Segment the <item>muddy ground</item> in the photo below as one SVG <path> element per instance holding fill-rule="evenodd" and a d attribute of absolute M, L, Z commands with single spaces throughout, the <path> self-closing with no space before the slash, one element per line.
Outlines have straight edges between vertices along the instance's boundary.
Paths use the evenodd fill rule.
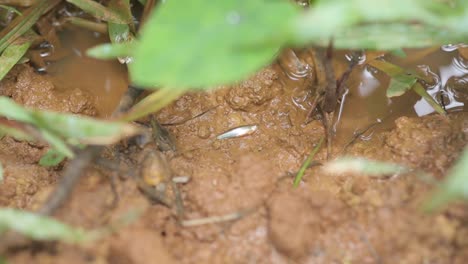
<path fill-rule="evenodd" d="M 468 261 L 468 212 L 465 205 L 456 204 L 441 212 L 427 215 L 421 211 L 421 205 L 428 197 L 432 188 L 412 173 L 379 178 L 372 178 L 351 174 L 333 175 L 324 173 L 318 165 L 307 170 L 303 181 L 297 189 L 292 187 L 292 179 L 309 153 L 325 133 L 320 119 L 304 125 L 312 94 L 300 81 L 290 82 L 275 64 L 264 69 L 251 78 L 229 89 L 225 87 L 212 92 L 187 94 L 159 113 L 157 118 L 172 135 L 177 149 L 164 152 L 173 176 L 189 176 L 191 181 L 179 185 L 184 205 L 184 220 L 218 216 L 238 216 L 236 220 L 190 227 L 179 226 L 174 210 L 151 201 L 140 191 L 128 171 L 143 172 L 146 166 L 139 153 L 155 145 L 119 147 L 120 155 L 111 157 L 108 150 L 105 157 L 120 165 L 120 172 L 97 165 L 90 166 L 69 200 L 54 216 L 67 223 L 89 229 L 115 224 L 124 216 L 141 213 L 132 223 L 119 228 L 116 232 L 86 246 L 73 246 L 60 243 L 36 243 L 14 248 L 0 247 L 10 263 L 464 263 Z M 448 114 L 447 118 L 434 114 L 421 117 L 396 116 L 381 127 L 377 126 L 347 148 L 347 153 L 379 160 L 393 161 L 430 172 L 440 179 L 457 158 L 467 141 L 468 115 L 461 111 Z M 65 163 L 53 168 L 40 167 L 36 163 L 48 148 L 43 145 L 16 141 L 5 136 L 0 142 L 0 156 L 5 172 L 5 180 L 0 186 L 0 206 L 36 210 L 43 203 L 58 181 Z M 27 106 L 81 114 L 106 116 L 99 99 L 86 89 L 61 87 L 51 76 L 37 74 L 29 65 L 18 65 L 0 85 L 0 95 L 8 96 Z M 346 140 L 336 139 L 333 145 L 333 157 L 342 154 L 344 146 L 355 130 L 364 128 L 358 120 L 366 119 L 367 125 L 373 123 L 357 112 L 343 122 L 341 134 Z M 216 136 L 232 128 L 244 125 L 258 125 L 258 131 L 242 138 L 217 140 Z M 314 159 L 324 163 L 327 151 L 323 147 Z M 116 177 L 118 202 L 111 188 L 110 180 Z"/>

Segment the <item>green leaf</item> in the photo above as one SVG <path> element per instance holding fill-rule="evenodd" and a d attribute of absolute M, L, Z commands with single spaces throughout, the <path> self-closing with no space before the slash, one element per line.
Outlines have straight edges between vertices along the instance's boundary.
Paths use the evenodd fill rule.
<path fill-rule="evenodd" d="M 104 34 L 108 32 L 108 28 L 106 24 L 104 23 L 97 22 L 77 17 L 66 17 L 65 20 L 67 22 L 78 27 L 97 32 Z"/>
<path fill-rule="evenodd" d="M 435 1 L 421 0 L 336 0 L 332 1 L 319 1 L 302 16 L 298 16 L 291 29 L 293 33 L 292 43 L 301 44 L 313 43 L 327 46 L 329 38 L 334 37 L 336 48 L 348 48 L 394 49 L 404 47 L 420 47 L 451 42 L 460 42 L 468 37 L 467 22 L 468 6 L 465 2 L 459 1 L 452 6 Z"/>
<path fill-rule="evenodd" d="M 431 198 L 422 208 L 426 211 L 433 211 L 439 209 L 444 206 L 453 201 L 459 199 L 468 199 L 468 149 L 465 149 L 460 158 L 456 163 L 450 170 L 447 176 L 439 186 Z"/>
<path fill-rule="evenodd" d="M 14 13 L 18 15 L 22 15 L 22 13 L 20 11 L 13 7 L 1 4 L 0 3 L 0 8 L 1 8 Z"/>
<path fill-rule="evenodd" d="M 39 165 L 47 167 L 54 166 L 55 166 L 62 162 L 66 157 L 65 155 L 58 151 L 53 149 L 49 149 L 46 154 L 43 155 L 45 156 L 42 156 L 39 162 Z"/>
<path fill-rule="evenodd" d="M 126 42 L 119 44 L 104 44 L 91 48 L 87 50 L 87 55 L 94 58 L 103 59 L 114 59 L 120 57 L 131 57 L 135 48 L 135 42 Z"/>
<path fill-rule="evenodd" d="M 17 104 L 12 99 L 5 97 L 0 97 L 0 116 L 4 116 L 12 120 L 20 121 L 37 127 L 42 137 L 58 151 L 68 157 L 72 157 L 73 153 L 65 142 L 75 145 L 82 143 L 85 144 L 95 144 L 99 145 L 112 144 L 124 138 L 140 132 L 135 126 L 122 122 L 98 120 L 93 118 L 78 115 L 57 113 L 48 111 L 32 110 L 24 108 Z"/>
<path fill-rule="evenodd" d="M 307 158 L 301 166 L 301 167 L 294 180 L 293 185 L 294 187 L 298 187 L 301 180 L 304 174 L 306 169 L 308 168 L 314 157 L 320 148 L 324 140 L 324 137 L 322 137 L 317 145 L 316 145 Z"/>
<path fill-rule="evenodd" d="M 6 27 L 0 32 L 0 52 L 4 51 L 5 49 L 19 37 L 28 31 L 37 21 L 40 17 L 47 9 L 53 7 L 61 1 L 53 0 L 39 0 L 35 5 L 29 8 L 24 11 L 22 16 L 18 16 Z"/>
<path fill-rule="evenodd" d="M 387 97 L 392 98 L 390 97 L 400 96 L 402 95 L 410 89 L 417 82 L 417 78 L 414 77 L 410 75 L 401 74 L 403 75 L 398 75 L 391 78 L 389 86 L 387 89 Z"/>
<path fill-rule="evenodd" d="M 165 87 L 147 96 L 130 109 L 125 115 L 121 117 L 121 120 L 126 121 L 133 121 L 143 117 L 147 115 L 158 111 L 169 104 L 176 99 L 182 94 L 182 90 L 175 90 Z"/>
<path fill-rule="evenodd" d="M 0 264 L 8 264 L 7 260 L 5 260 L 7 259 L 2 256 L 0 256 Z"/>
<path fill-rule="evenodd" d="M 427 101 L 433 108 L 436 112 L 443 115 L 447 114 L 443 107 L 426 91 L 422 85 L 418 82 L 412 87 L 414 91 Z"/>
<path fill-rule="evenodd" d="M 160 85 L 173 87 L 179 89 L 208 87 L 235 82 L 245 78 L 273 60 L 280 47 L 287 41 L 289 25 L 299 12 L 297 8 L 287 1 L 247 0 L 229 0 L 221 1 L 199 0 L 190 1 L 169 1 L 157 7 L 143 27 L 140 41 L 134 52 L 134 62 L 129 67 L 132 81 L 137 85 L 148 87 L 152 87 Z"/>
<path fill-rule="evenodd" d="M 409 171 L 407 167 L 393 163 L 369 160 L 364 158 L 354 157 L 343 157 L 327 163 L 324 167 L 325 171 L 336 174 L 347 173 L 351 172 L 353 173 L 362 174 L 367 176 L 378 177 L 405 173 Z"/>
<path fill-rule="evenodd" d="M 25 211 L 9 208 L 0 208 L 0 234 L 8 230 L 14 230 L 34 240 L 40 240 L 55 241 L 57 240 L 70 243 L 80 243 L 89 241 L 94 238 L 93 234 L 88 233 L 81 229 L 72 227 L 50 218 L 49 218 Z"/>
<path fill-rule="evenodd" d="M 13 43 L 6 48 L 0 57 L 0 79 L 1 81 L 4 77 L 11 69 L 23 56 L 27 51 L 31 45 L 32 42 L 28 41 L 20 43 L 18 42 Z"/>
<path fill-rule="evenodd" d="M 27 134 L 27 132 L 13 126 L 8 125 L 3 123 L 1 119 L 0 121 L 1 122 L 0 127 L 0 140 L 4 135 L 8 135 L 11 136 L 17 140 L 32 141 L 34 138 Z"/>
<path fill-rule="evenodd" d="M 92 0 L 67 0 L 67 2 L 71 3 L 76 6 L 88 13 L 96 18 L 106 21 L 111 22 L 124 24 L 132 22 L 130 18 L 125 14 L 115 12 L 96 2 Z"/>
<path fill-rule="evenodd" d="M 391 77 L 390 83 L 387 92 L 387 97 L 399 96 L 403 94 L 407 91 L 412 88 L 412 86 L 418 81 L 417 77 L 408 73 L 402 68 L 398 66 L 382 60 L 371 60 L 368 64 L 382 71 Z"/>

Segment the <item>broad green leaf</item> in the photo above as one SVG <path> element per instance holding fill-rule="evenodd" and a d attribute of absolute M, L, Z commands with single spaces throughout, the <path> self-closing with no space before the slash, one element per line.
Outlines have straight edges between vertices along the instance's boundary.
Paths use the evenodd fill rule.
<path fill-rule="evenodd" d="M 387 162 L 375 161 L 363 158 L 355 157 L 343 157 L 327 163 L 324 167 L 325 171 L 336 174 L 347 173 L 351 172 L 365 175 L 375 177 L 385 176 L 404 173 L 408 172 L 410 170 L 406 167 L 401 165 Z"/>
<path fill-rule="evenodd" d="M 106 21 L 110 22 L 119 23 L 123 24 L 131 22 L 131 18 L 129 19 L 126 15 L 121 13 L 115 12 L 93 0 L 68 0 L 66 1 L 75 5 L 96 18 Z"/>
<path fill-rule="evenodd" d="M 391 54 L 398 57 L 402 58 L 406 58 L 407 56 L 406 52 L 401 48 L 397 48 L 399 49 L 395 49 L 391 51 L 390 50 L 390 54 Z"/>
<path fill-rule="evenodd" d="M 229 0 L 221 1 L 199 0 L 190 1 L 170 1 L 158 6 L 143 27 L 140 41 L 134 52 L 134 62 L 129 67 L 132 82 L 143 87 L 167 86 L 179 89 L 210 87 L 222 84 L 232 83 L 245 78 L 273 60 L 278 50 L 287 40 L 289 34 L 287 30 L 299 11 L 296 7 L 287 1 L 247 0 Z"/>
<path fill-rule="evenodd" d="M 452 201 L 459 199 L 468 199 L 468 149 L 465 149 L 460 158 L 457 162 L 450 170 L 448 174 L 432 196 L 430 200 L 423 206 L 426 211 L 431 211 L 439 209 L 447 204 Z"/>
<path fill-rule="evenodd" d="M 136 44 L 135 42 L 126 42 L 128 43 L 114 44 L 102 44 L 87 50 L 87 55 L 94 58 L 103 59 L 114 59 L 120 57 L 131 57 L 135 48 Z"/>
<path fill-rule="evenodd" d="M 468 37 L 467 22 L 468 6 L 465 2 L 459 1 L 453 5 L 449 5 L 440 1 L 420 0 L 409 1 L 405 0 L 336 0 L 332 1 L 319 1 L 308 11 L 302 16 L 297 17 L 296 22 L 292 27 L 293 37 L 292 42 L 298 44 L 314 43 L 327 46 L 329 38 L 334 37 L 336 47 L 343 48 L 359 48 L 392 49 L 404 47 L 420 47 L 429 45 L 460 41 Z"/>
<path fill-rule="evenodd" d="M 316 145 L 307 158 L 301 166 L 301 167 L 294 180 L 293 186 L 296 187 L 298 187 L 301 180 L 304 174 L 306 169 L 308 168 L 314 157 L 320 148 L 324 140 L 324 137 L 322 137 L 317 145 Z"/>
<path fill-rule="evenodd" d="M 31 41 L 26 41 L 21 43 L 17 42 L 13 43 L 7 47 L 1 55 L 0 58 L 0 79 L 1 81 L 4 77 L 11 69 L 23 56 L 27 51 L 31 45 Z"/>
<path fill-rule="evenodd" d="M 65 155 L 58 151 L 53 149 L 49 149 L 46 154 L 43 155 L 45 156 L 42 156 L 39 162 L 39 165 L 47 167 L 54 166 L 55 166 L 62 162 L 66 157 Z"/>
<path fill-rule="evenodd" d="M 423 27 L 419 25 L 403 24 L 396 23 L 394 24 L 374 24 L 357 26 L 346 30 L 336 32 L 334 36 L 334 47 L 341 49 L 360 49 L 383 50 L 393 50 L 400 47 L 411 48 L 418 48 L 439 45 L 449 42 L 459 42 L 465 40 L 467 36 L 457 34 L 454 32 L 441 31 L 440 29 L 427 26 Z M 322 46 L 327 46 L 325 39 L 312 42 Z"/>
<path fill-rule="evenodd" d="M 6 208 L 0 208 L 0 234 L 8 230 L 13 230 L 35 240 L 60 241 L 71 243 L 80 243 L 89 241 L 95 238 L 92 233 L 88 233 L 81 229 L 71 227 L 56 220 L 18 209 Z"/>

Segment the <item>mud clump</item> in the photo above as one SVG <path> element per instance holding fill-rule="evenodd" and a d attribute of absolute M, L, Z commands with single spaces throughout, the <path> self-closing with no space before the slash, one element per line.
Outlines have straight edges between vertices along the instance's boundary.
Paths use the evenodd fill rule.
<path fill-rule="evenodd" d="M 444 117 L 439 115 L 434 115 L 417 119 L 415 118 L 401 117 L 396 122 L 396 129 L 387 135 L 385 142 L 386 147 L 388 147 L 392 153 L 398 155 L 400 160 L 408 162 L 412 165 L 421 168 L 440 174 L 453 163 L 466 143 L 466 138 L 460 123 L 451 121 Z"/>
<path fill-rule="evenodd" d="M 96 108 L 95 108 L 90 95 L 78 89 L 62 91 L 58 90 L 50 80 L 45 76 L 37 74 L 30 66 L 24 65 L 17 65 L 12 71 L 9 76 L 0 82 L 0 95 L 12 97 L 16 102 L 28 107 L 43 110 L 48 110 L 60 112 L 65 112 L 93 116 L 97 114 Z"/>
<path fill-rule="evenodd" d="M 268 230 L 270 239 L 277 250 L 286 255 L 294 259 L 303 259 L 307 257 L 315 251 L 320 251 L 321 245 L 321 236 L 327 232 L 337 227 L 341 222 L 347 218 L 348 212 L 344 204 L 332 194 L 324 191 L 305 194 L 301 194 L 298 192 L 284 192 L 275 194 L 268 202 L 269 218 Z"/>
<path fill-rule="evenodd" d="M 234 110 L 251 111 L 256 111 L 261 106 L 273 98 L 277 90 L 283 89 L 278 80 L 278 74 L 271 68 L 265 68 L 248 80 L 244 81 L 237 85 L 235 85 L 227 92 L 225 99 L 229 106 Z"/>

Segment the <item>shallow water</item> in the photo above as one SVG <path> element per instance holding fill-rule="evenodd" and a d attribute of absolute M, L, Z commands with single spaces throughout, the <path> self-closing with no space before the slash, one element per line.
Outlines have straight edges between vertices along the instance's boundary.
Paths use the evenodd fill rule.
<path fill-rule="evenodd" d="M 108 61 L 98 60 L 90 58 L 85 55 L 87 49 L 101 43 L 106 41 L 105 37 L 85 31 L 76 30 L 62 35 L 63 43 L 63 49 L 67 50 L 68 56 L 63 59 L 49 65 L 47 70 L 55 86 L 59 89 L 69 89 L 78 88 L 88 92 L 95 97 L 96 107 L 100 116 L 108 118 L 117 105 L 121 97 L 127 88 L 128 81 L 126 67 L 115 61 Z"/>

